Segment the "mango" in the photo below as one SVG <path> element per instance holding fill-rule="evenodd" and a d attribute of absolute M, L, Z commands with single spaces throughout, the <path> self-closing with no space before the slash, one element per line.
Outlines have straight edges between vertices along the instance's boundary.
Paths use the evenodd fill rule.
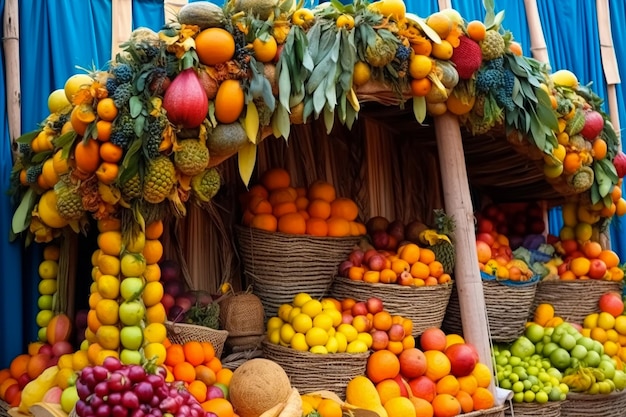
<path fill-rule="evenodd" d="M 346 402 L 354 406 L 375 412 L 381 417 L 388 417 L 388 413 L 382 405 L 379 395 L 373 382 L 364 376 L 357 376 L 348 383 L 346 390 Z"/>
<path fill-rule="evenodd" d="M 42 401 L 45 395 L 56 383 L 56 376 L 59 371 L 59 367 L 55 365 L 46 369 L 35 379 L 29 382 L 24 388 L 22 392 L 20 404 L 18 408 L 20 412 L 28 414 L 31 406 L 36 403 Z"/>

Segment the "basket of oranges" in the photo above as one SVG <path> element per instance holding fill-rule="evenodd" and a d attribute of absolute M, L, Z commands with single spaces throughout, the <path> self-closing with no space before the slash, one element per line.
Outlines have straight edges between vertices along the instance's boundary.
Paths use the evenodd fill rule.
<path fill-rule="evenodd" d="M 174 344 L 178 344 L 182 345 L 189 341 L 206 342 L 210 342 L 214 348 L 216 357 L 220 359 L 224 346 L 225 342 L 228 336 L 228 331 L 215 329 L 208 327 L 194 324 L 180 323 L 176 323 L 167 321 L 165 324 L 169 341 Z"/>

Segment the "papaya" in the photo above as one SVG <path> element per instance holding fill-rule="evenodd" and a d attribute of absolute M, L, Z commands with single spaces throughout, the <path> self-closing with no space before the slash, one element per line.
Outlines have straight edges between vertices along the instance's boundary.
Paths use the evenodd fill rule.
<path fill-rule="evenodd" d="M 54 365 L 46 369 L 35 379 L 29 382 L 24 388 L 21 395 L 21 401 L 18 410 L 23 413 L 29 414 L 30 407 L 36 403 L 42 401 L 45 395 L 50 389 L 56 385 L 56 377 L 59 370 L 58 366 Z"/>
<path fill-rule="evenodd" d="M 70 318 L 66 315 L 61 313 L 53 317 L 48 324 L 46 333 L 49 345 L 53 345 L 59 341 L 68 341 L 71 334 L 72 328 L 72 324 Z"/>

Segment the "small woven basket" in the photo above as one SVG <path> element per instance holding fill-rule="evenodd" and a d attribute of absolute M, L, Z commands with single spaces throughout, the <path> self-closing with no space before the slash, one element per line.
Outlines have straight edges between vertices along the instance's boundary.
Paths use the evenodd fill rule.
<path fill-rule="evenodd" d="M 575 280 L 569 281 L 551 280 L 549 281 L 541 281 L 538 286 L 531 312 L 532 315 L 538 305 L 544 303 L 552 304 L 555 310 L 555 315 L 560 317 L 569 322 L 581 324 L 586 316 L 598 311 L 598 303 L 599 299 L 604 293 L 612 291 L 622 294 L 622 283 L 613 281 L 595 280 Z"/>
<path fill-rule="evenodd" d="M 473 411 L 468 413 L 460 414 L 464 417 L 504 417 L 505 415 L 506 406 L 497 406 L 489 409 Z"/>
<path fill-rule="evenodd" d="M 491 279 L 482 281 L 486 310 L 491 338 L 497 342 L 510 342 L 522 335 L 536 294 L 538 281 L 529 281 L 523 284 L 507 285 L 495 280 Z M 442 327 L 448 333 L 463 334 L 458 292 L 455 287 L 452 292 Z"/>
<path fill-rule="evenodd" d="M 240 348 L 244 350 L 256 347 L 260 347 L 260 342 L 263 337 L 265 332 L 264 317 L 264 309 L 261 300 L 254 294 L 246 292 L 241 292 L 226 296 L 219 302 L 220 308 L 220 327 L 228 332 L 228 337 L 225 344 L 231 348 Z"/>
<path fill-rule="evenodd" d="M 297 388 L 301 394 L 324 390 L 328 390 L 337 394 L 340 398 L 345 399 L 345 392 L 348 382 L 356 376 L 365 374 L 367 362 L 370 352 L 360 353 L 344 353 L 318 354 L 299 351 L 271 343 L 266 340 L 263 344 L 263 354 L 266 359 L 272 360 L 280 365 L 288 375 L 293 386 Z"/>
<path fill-rule="evenodd" d="M 11 408 L 9 404 L 2 400 L 0 400 L 0 417 L 10 417 L 8 413 L 8 410 Z"/>
<path fill-rule="evenodd" d="M 220 358 L 224 348 L 224 344 L 228 336 L 228 331 L 224 330 L 218 330 L 203 326 L 182 323 L 165 322 L 170 343 L 183 344 L 189 341 L 210 342 L 214 348 L 216 357 Z"/>
<path fill-rule="evenodd" d="M 626 390 L 618 392 L 614 392 L 610 394 L 586 394 L 568 393 L 566 401 L 561 406 L 561 417 L 622 417 L 626 416 Z"/>
<path fill-rule="evenodd" d="M 280 305 L 291 302 L 294 296 L 300 292 L 306 292 L 314 298 L 326 296 L 340 263 L 346 259 L 361 237 L 317 237 L 305 235 L 293 235 L 276 232 L 272 233 L 253 228 L 236 225 L 235 230 L 238 242 L 239 253 L 243 263 L 244 273 L 253 286 L 253 291 L 262 301 L 267 318 L 275 315 Z"/>
<path fill-rule="evenodd" d="M 561 405 L 564 401 L 555 401 L 553 402 L 548 402 L 543 404 L 535 403 L 513 403 L 512 407 L 506 409 L 505 414 L 506 417 L 561 417 Z"/>
<path fill-rule="evenodd" d="M 413 336 L 418 337 L 426 329 L 432 327 L 441 327 L 452 290 L 453 284 L 449 283 L 432 286 L 413 287 L 390 284 L 368 283 L 360 281 L 354 281 L 344 277 L 335 277 L 331 291 L 331 295 L 336 298 L 351 298 L 362 301 L 374 296 L 383 300 L 385 309 L 392 314 L 396 314 L 412 320 L 413 324 Z"/>

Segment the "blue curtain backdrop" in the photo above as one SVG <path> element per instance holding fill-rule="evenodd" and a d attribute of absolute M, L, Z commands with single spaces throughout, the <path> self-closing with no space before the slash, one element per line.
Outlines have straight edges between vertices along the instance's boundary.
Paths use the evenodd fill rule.
<path fill-rule="evenodd" d="M 68 77 L 82 71 L 77 68 L 104 68 L 110 57 L 111 21 L 111 0 L 84 0 L 80 1 L 60 0 L 20 0 L 20 39 L 22 106 L 22 131 L 26 132 L 34 129 L 48 114 L 46 98 L 53 89 L 61 88 Z M 10 245 L 7 239 L 13 207 L 4 193 L 0 208 L 1 219 L 0 232 L 1 277 L 0 282 L 0 368 L 6 367 L 14 356 L 25 351 L 26 344 L 36 338 L 37 329 L 35 323 L 38 278 L 37 267 L 41 258 L 39 247 L 24 251 L 19 243 Z M 606 87 L 600 59 L 595 2 L 584 0 L 570 1 L 567 5 L 551 0 L 537 0 L 550 58 L 551 65 L 554 70 L 566 68 L 575 72 L 583 85 L 593 81 L 593 88 L 600 97 L 606 98 Z M 516 0 L 495 0 L 496 10 L 505 10 L 504 28 L 512 31 L 515 39 L 520 42 L 526 55 L 530 55 L 530 37 L 523 2 Z M 133 0 L 133 27 L 146 26 L 158 31 L 166 19 L 171 19 L 171 12 L 163 12 L 163 0 Z M 0 130 L 5 138 L 0 149 L 0 185 L 7 190 L 12 163 L 6 116 L 6 100 L 0 101 Z M 612 0 L 610 4 L 615 46 L 619 64 L 626 65 L 626 39 L 619 36 L 619 30 L 626 16 L 626 3 Z M 482 0 L 453 0 L 452 5 L 468 20 L 483 20 Z M 438 0 L 408 0 L 407 10 L 424 18 L 438 9 Z M 626 259 L 626 238 L 622 230 L 622 221 L 615 221 L 612 228 L 612 243 L 622 259 Z M 617 90 L 622 124 L 626 124 L 626 89 L 620 84 Z M 0 55 L 0 73 L 4 80 L 4 57 Z M 558 225 L 559 215 L 556 211 L 551 217 Z M 0 95 L 6 97 L 4 83 L 0 87 Z M 4 0 L 0 0 L 0 10 L 4 10 Z"/>

